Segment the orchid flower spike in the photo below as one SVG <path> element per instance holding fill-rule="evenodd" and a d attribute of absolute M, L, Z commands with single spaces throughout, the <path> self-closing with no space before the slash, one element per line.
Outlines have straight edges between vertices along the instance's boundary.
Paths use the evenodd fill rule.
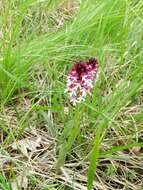
<path fill-rule="evenodd" d="M 70 101 L 74 107 L 76 104 L 81 102 L 84 101 L 87 95 L 87 94 L 91 95 L 95 79 L 97 76 L 98 67 L 98 63 L 96 59 L 94 58 L 90 58 L 89 60 L 85 61 L 79 61 L 74 64 L 67 77 L 67 86 L 65 91 L 69 94 L 70 100 Z"/>

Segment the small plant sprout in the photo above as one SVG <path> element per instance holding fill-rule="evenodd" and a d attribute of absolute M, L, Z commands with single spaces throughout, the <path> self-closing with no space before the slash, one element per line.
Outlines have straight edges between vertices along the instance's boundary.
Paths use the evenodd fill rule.
<path fill-rule="evenodd" d="M 70 101 L 74 107 L 77 103 L 79 103 L 85 101 L 85 99 L 88 93 L 91 96 L 94 83 L 95 79 L 97 76 L 98 67 L 98 63 L 96 59 L 94 58 L 90 58 L 89 60 L 83 61 L 78 61 L 74 64 L 67 77 L 67 84 L 66 91 L 69 95 L 70 99 Z"/>

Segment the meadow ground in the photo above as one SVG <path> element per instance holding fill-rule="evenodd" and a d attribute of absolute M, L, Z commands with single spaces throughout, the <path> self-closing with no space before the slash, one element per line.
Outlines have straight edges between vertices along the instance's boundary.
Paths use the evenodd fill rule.
<path fill-rule="evenodd" d="M 26 190 L 89 190 L 93 189 L 106 190 L 143 190 L 143 76 L 143 0 L 43 0 L 0 0 L 0 36 L 0 189 L 7 190 L 25 189 Z M 85 101 L 74 107 L 70 103 L 68 95 L 65 91 L 67 75 L 71 68 L 75 60 L 85 60 L 95 56 L 99 63 L 98 79 L 95 81 L 93 90 L 92 97 L 87 97 Z"/>

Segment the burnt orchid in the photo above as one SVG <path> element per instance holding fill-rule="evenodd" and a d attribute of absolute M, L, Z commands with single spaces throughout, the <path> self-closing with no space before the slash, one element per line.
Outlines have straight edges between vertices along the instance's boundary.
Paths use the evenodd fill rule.
<path fill-rule="evenodd" d="M 87 94 L 91 95 L 94 83 L 94 80 L 97 75 L 98 65 L 97 60 L 94 58 L 92 58 L 86 61 L 79 61 L 74 64 L 67 77 L 67 83 L 66 92 L 68 92 L 70 98 L 70 102 L 75 106 L 76 104 L 81 102 L 84 101 L 87 95 Z"/>

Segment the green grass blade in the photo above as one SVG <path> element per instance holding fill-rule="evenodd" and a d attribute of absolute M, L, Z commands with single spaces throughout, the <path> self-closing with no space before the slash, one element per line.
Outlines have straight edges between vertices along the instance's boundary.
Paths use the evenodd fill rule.
<path fill-rule="evenodd" d="M 59 152 L 58 160 L 56 166 L 57 170 L 62 166 L 63 166 L 67 155 L 71 149 L 72 146 L 76 138 L 79 133 L 80 129 L 80 123 L 81 113 L 82 113 L 78 106 L 77 105 L 75 112 L 75 116 L 73 122 L 73 128 L 72 128 L 68 138 L 67 142 L 64 142 L 61 146 Z"/>

